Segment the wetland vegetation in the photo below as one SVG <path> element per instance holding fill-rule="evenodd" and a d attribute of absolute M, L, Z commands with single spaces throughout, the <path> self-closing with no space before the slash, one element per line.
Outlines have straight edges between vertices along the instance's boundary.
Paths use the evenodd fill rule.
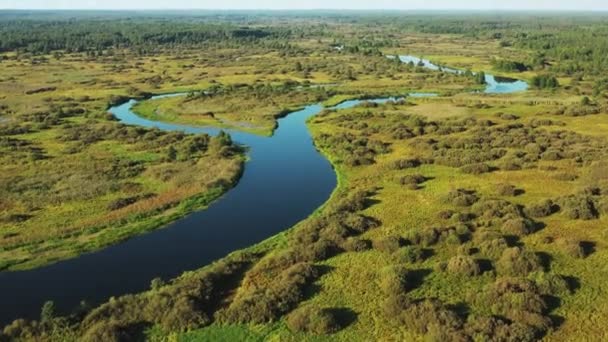
<path fill-rule="evenodd" d="M 313 102 L 327 107 L 307 122 L 314 144 L 335 168 L 339 185 L 325 205 L 292 228 L 174 279 L 151 279 L 150 291 L 114 297 L 95 307 L 83 305 L 70 313 L 56 311 L 51 301 L 43 306 L 39 319 L 17 319 L 3 328 L 0 339 L 64 341 L 183 340 L 313 340 L 558 341 L 607 339 L 601 323 L 608 318 L 606 226 L 608 218 L 608 120 L 605 71 L 608 67 L 608 28 L 602 15 L 485 15 L 443 14 L 436 16 L 378 13 L 292 12 L 269 15 L 249 12 L 173 14 L 167 18 L 154 14 L 80 14 L 79 20 L 67 20 L 68 14 L 37 14 L 28 19 L 19 13 L 0 13 L 0 153 L 0 224 L 0 259 L 4 269 L 30 268 L 111 244 L 201 209 L 237 183 L 247 152 L 227 135 L 194 135 L 121 125 L 105 109 L 133 98 L 144 99 L 133 109 L 147 119 L 191 125 L 210 125 L 269 136 L 276 129 L 278 118 Z M 529 82 L 530 89 L 513 93 L 483 93 L 485 73 Z M 418 55 L 439 65 L 439 71 L 385 56 Z M 336 105 L 350 99 L 371 99 L 394 96 L 390 101 L 365 101 L 345 108 Z M 146 100 L 151 94 L 186 92 L 186 96 Z M 464 71 L 451 74 L 446 67 Z"/>

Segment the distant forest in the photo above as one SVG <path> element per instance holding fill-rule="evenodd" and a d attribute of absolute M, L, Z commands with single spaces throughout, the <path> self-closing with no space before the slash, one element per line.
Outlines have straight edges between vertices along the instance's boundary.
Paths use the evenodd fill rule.
<path fill-rule="evenodd" d="M 265 12 L 253 11 L 219 12 L 156 12 L 152 11 L 122 12 L 54 11 L 50 12 L 0 11 L 0 52 L 15 51 L 34 54 L 46 54 L 56 51 L 71 53 L 129 48 L 144 53 L 163 48 L 214 46 L 220 43 L 225 46 L 249 44 L 281 49 L 290 48 L 288 40 L 307 38 L 314 39 L 329 38 L 358 49 L 378 49 L 397 45 L 390 32 L 418 32 L 438 34 L 458 34 L 466 36 L 495 39 L 504 47 L 510 46 L 532 51 L 534 56 L 528 61 L 510 61 L 506 64 L 499 64 L 497 69 L 519 71 L 531 68 L 547 68 L 553 72 L 568 75 L 579 73 L 599 73 L 608 71 L 608 23 L 603 15 L 593 14 L 562 16 L 539 13 L 531 14 L 517 13 L 494 15 L 481 13 L 463 17 L 450 12 L 411 16 L 403 12 L 391 13 L 379 11 L 371 12 L 348 11 L 344 12 L 324 11 Z M 357 29 L 360 34 L 354 35 L 345 30 L 342 34 L 338 26 Z M 385 29 L 379 32 L 372 29 L 381 24 Z M 560 61 L 554 67 L 549 60 Z"/>

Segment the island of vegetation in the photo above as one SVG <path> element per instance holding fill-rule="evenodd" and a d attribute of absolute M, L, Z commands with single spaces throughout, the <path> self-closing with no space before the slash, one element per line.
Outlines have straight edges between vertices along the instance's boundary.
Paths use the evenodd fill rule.
<path fill-rule="evenodd" d="M 160 121 L 234 128 L 270 136 L 279 117 L 301 106 L 322 101 L 327 108 L 307 122 L 316 147 L 334 165 L 340 184 L 326 204 L 295 227 L 174 279 L 151 279 L 149 291 L 112 298 L 98 306 L 77 308 L 73 313 L 57 312 L 51 300 L 42 307 L 39 319 L 18 319 L 4 327 L 1 337 L 7 340 L 91 341 L 164 340 L 322 341 L 397 340 L 467 341 L 605 340 L 608 336 L 600 323 L 608 319 L 606 225 L 608 221 L 608 78 L 608 30 L 602 16 L 519 15 L 477 16 L 454 14 L 406 16 L 402 14 L 313 12 L 247 16 L 237 11 L 232 15 L 208 13 L 172 17 L 169 21 L 143 15 L 128 21 L 54 18 L 31 21 L 10 13 L 0 16 L 1 79 L 2 198 L 1 257 L 15 265 L 32 266 L 112 243 L 201 207 L 233 185 L 241 170 L 245 153 L 227 136 L 186 135 L 120 125 L 105 113 L 108 102 L 120 103 L 131 97 L 145 98 L 151 93 L 188 92 L 186 96 L 143 101 L 133 108 L 142 116 Z M 513 93 L 484 93 L 485 72 L 529 82 L 529 90 Z M 347 99 L 398 96 L 385 104 L 366 100 L 351 109 L 330 108 Z M 418 55 L 440 66 L 438 71 L 385 56 Z M 443 66 L 464 71 L 450 74 Z M 96 225 L 100 220 L 121 225 Z"/>

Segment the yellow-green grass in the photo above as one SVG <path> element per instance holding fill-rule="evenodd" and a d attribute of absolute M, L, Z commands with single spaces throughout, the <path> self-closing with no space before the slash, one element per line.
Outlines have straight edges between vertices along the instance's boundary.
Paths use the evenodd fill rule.
<path fill-rule="evenodd" d="M 466 174 L 455 168 L 438 165 L 425 165 L 410 171 L 395 171 L 391 166 L 395 160 L 418 155 L 407 143 L 395 140 L 381 131 L 372 137 L 392 143 L 392 152 L 377 158 L 375 165 L 350 167 L 341 163 L 329 148 L 321 150 L 335 166 L 340 178 L 339 189 L 352 191 L 376 187 L 380 189 L 374 197 L 377 202 L 363 213 L 382 221 L 382 227 L 364 234 L 363 238 L 373 239 L 382 236 L 397 235 L 404 236 L 410 229 L 422 229 L 444 224 L 436 213 L 453 207 L 443 201 L 446 193 L 455 188 L 476 189 L 482 198 L 502 198 L 524 206 L 548 198 L 555 198 L 572 193 L 586 185 L 585 176 L 574 182 L 559 180 L 553 177 L 556 171 L 547 171 L 545 167 L 551 165 L 567 171 L 573 167 L 565 161 L 543 162 L 536 168 L 513 171 L 501 171 L 480 175 Z M 350 309 L 358 315 L 355 322 L 342 331 L 328 336 L 316 336 L 291 332 L 284 323 L 256 326 L 213 325 L 179 337 L 204 339 L 238 332 L 240 338 L 255 340 L 262 336 L 266 340 L 296 341 L 423 340 L 422 336 L 413 334 L 404 327 L 391 322 L 382 311 L 384 297 L 378 284 L 379 270 L 393 263 L 391 256 L 376 250 L 354 253 L 343 253 L 322 263 L 331 269 L 314 284 L 320 289 L 300 306 L 315 304 L 321 307 Z M 575 221 L 567 219 L 562 213 L 541 220 L 547 226 L 540 231 L 520 240 L 529 250 L 548 253 L 552 256 L 550 273 L 576 277 L 582 286 L 572 294 L 561 297 L 561 305 L 552 313 L 565 319 L 564 323 L 546 336 L 546 340 L 601 339 L 606 334 L 598 324 L 608 317 L 608 310 L 603 309 L 608 298 L 604 276 L 607 258 L 604 228 L 608 222 L 606 217 L 590 221 Z M 417 106 L 392 109 L 388 106 L 377 109 L 390 116 L 391 111 L 413 113 L 437 120 L 449 116 L 488 118 L 502 123 L 494 114 L 499 111 L 520 115 L 522 123 L 536 118 L 549 118 L 568 123 L 560 129 L 571 129 L 583 134 L 586 120 L 593 123 L 606 121 L 605 115 L 572 118 L 537 114 L 551 108 L 551 105 L 517 105 L 484 109 L 456 107 L 439 98 L 421 100 Z M 415 265 L 415 269 L 430 270 L 421 285 L 408 295 L 414 298 L 438 298 L 449 304 L 470 303 L 470 298 L 494 281 L 494 277 L 488 274 L 473 278 L 435 271 L 438 260 L 446 260 L 457 253 L 457 247 L 447 245 L 435 248 L 435 255 L 422 263 Z M 575 259 L 566 253 L 559 243 L 547 243 L 546 236 L 558 241 L 573 239 L 596 242 L 596 252 L 585 259 Z M 398 177 L 409 173 L 419 173 L 431 179 L 424 183 L 421 190 L 408 190 L 396 182 Z M 330 120 L 312 118 L 308 126 L 316 138 L 322 133 L 332 134 L 344 130 L 332 124 Z M 526 190 L 518 197 L 501 196 L 496 193 L 497 185 L 507 183 Z M 607 131 L 600 125 L 589 129 L 589 135 L 605 139 Z M 366 108 L 330 113 L 331 117 L 370 110 Z M 487 308 L 471 305 L 469 314 L 487 313 Z M 339 97 L 329 101 L 334 104 L 347 98 Z M 512 101 L 511 96 L 501 96 L 500 101 Z M 548 102 L 560 100 L 544 98 Z"/>

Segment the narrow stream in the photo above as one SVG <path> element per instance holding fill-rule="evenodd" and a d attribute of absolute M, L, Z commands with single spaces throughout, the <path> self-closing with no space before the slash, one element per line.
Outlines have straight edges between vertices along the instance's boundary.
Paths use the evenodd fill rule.
<path fill-rule="evenodd" d="M 94 305 L 116 296 L 148 289 L 151 279 L 157 277 L 169 279 L 189 270 L 201 267 L 238 249 L 253 245 L 290 227 L 304 219 L 327 200 L 336 186 L 336 176 L 330 164 L 314 147 L 305 122 L 324 108 L 321 104 L 314 104 L 281 119 L 273 137 L 264 137 L 233 130 L 227 130 L 236 142 L 248 146 L 250 159 L 246 164 L 244 173 L 237 186 L 207 208 L 176 221 L 165 227 L 103 249 L 43 267 L 25 271 L 0 272 L 0 324 L 6 324 L 16 318 L 38 319 L 41 306 L 46 300 L 53 300 L 60 311 L 66 312 L 76 307 L 82 299 Z M 211 127 L 199 127 L 158 122 L 139 117 L 130 110 L 137 101 L 133 101 L 111 108 L 111 112 L 124 124 L 158 128 L 162 130 L 217 134 L 219 129 Z M 488 85 L 487 93 L 502 93 L 524 90 L 518 82 L 496 82 Z M 340 109 L 356 106 L 361 100 L 351 100 L 334 107 Z M 414 93 L 409 96 L 435 96 L 435 94 Z M 386 102 L 391 98 L 379 98 L 367 101 Z M 401 60 L 408 61 L 411 56 L 401 56 Z"/>

